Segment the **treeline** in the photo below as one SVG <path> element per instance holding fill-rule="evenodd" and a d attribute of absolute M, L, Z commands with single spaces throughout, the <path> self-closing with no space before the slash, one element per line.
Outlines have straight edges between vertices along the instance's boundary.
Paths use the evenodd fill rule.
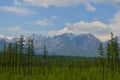
<path fill-rule="evenodd" d="M 109 69 L 113 71 L 115 70 L 113 69 L 119 70 L 119 62 L 120 54 L 120 50 L 118 40 L 119 42 L 118 38 L 119 39 L 118 37 L 114 37 L 113 33 L 111 33 L 111 40 L 108 41 L 106 49 L 103 48 L 103 44 L 101 43 L 99 47 L 99 53 L 101 60 L 101 67 L 103 64 L 103 67 L 105 63 L 106 64 L 108 68 Z M 104 61 L 105 60 L 107 61 Z"/>
<path fill-rule="evenodd" d="M 21 35 L 19 39 L 20 40 L 12 43 L 7 44 L 9 45 L 4 44 L 3 50 L 1 51 L 0 58 L 0 60 L 1 58 L 0 63 L 2 70 L 3 73 L 7 71 L 10 72 L 8 71 L 14 72 L 12 71 L 16 70 L 16 72 L 20 73 L 22 68 L 24 72 L 25 70 L 26 65 L 28 68 L 28 74 L 30 71 L 30 67 L 31 67 L 33 62 L 31 61 L 33 61 L 34 51 L 34 46 L 33 41 L 34 43 L 33 39 L 29 38 L 26 42 L 23 35 Z"/>
<path fill-rule="evenodd" d="M 102 43 L 100 44 L 99 49 L 100 60 L 101 66 L 100 64 L 103 77 L 103 80 L 104 80 L 104 78 L 105 72 L 107 75 L 108 72 L 112 72 L 114 76 L 115 71 L 116 72 L 120 72 L 120 61 L 119 63 L 120 59 L 120 53 L 119 42 L 118 44 L 119 38 L 116 36 L 115 38 L 112 32 L 111 33 L 111 39 L 107 42 L 107 46 L 104 48 Z"/>
<path fill-rule="evenodd" d="M 120 72 L 120 50 L 118 41 L 118 37 L 114 37 L 113 33 L 111 33 L 111 38 L 107 43 L 107 45 L 108 46 L 104 47 L 102 42 L 98 48 L 99 56 L 94 58 L 80 57 L 62 56 L 51 56 L 47 55 L 48 53 L 45 45 L 44 44 L 43 51 L 42 55 L 35 55 L 34 46 L 34 39 L 28 38 L 28 40 L 25 40 L 23 35 L 20 36 L 19 41 L 14 42 L 7 45 L 4 44 L 4 47 L 2 51 L 1 50 L 0 59 L 0 64 L 2 72 L 2 73 L 9 72 L 17 74 L 22 74 L 20 73 L 27 74 L 41 74 L 45 75 L 45 71 L 47 70 L 49 74 L 49 71 L 53 73 L 55 72 L 51 71 L 52 69 L 56 69 L 56 68 L 61 69 L 63 68 L 71 70 L 69 71 L 74 71 L 75 69 L 79 69 L 80 72 L 85 71 L 85 72 L 89 72 L 93 69 L 96 71 L 100 71 L 98 72 L 102 74 L 102 80 L 104 80 L 105 75 L 110 72 L 116 73 L 114 72 Z"/>

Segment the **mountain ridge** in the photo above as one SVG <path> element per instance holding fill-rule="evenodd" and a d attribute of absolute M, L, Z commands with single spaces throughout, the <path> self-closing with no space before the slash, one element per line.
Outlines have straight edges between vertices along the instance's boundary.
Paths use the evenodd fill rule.
<path fill-rule="evenodd" d="M 61 55 L 76 56 L 86 56 L 91 57 L 98 56 L 97 49 L 99 45 L 101 42 L 101 41 L 90 33 L 86 34 L 74 35 L 76 34 L 70 33 L 65 33 L 61 35 L 57 35 L 53 37 L 48 37 L 35 34 L 33 34 L 29 36 L 25 36 L 26 41 L 29 38 L 34 38 L 34 40 L 35 50 L 36 54 L 42 54 L 43 52 L 43 47 L 45 44 L 49 55 Z M 17 41 L 18 39 L 19 38 L 14 38 L 7 41 L 5 37 L 4 39 L 5 41 L 9 43 L 10 42 Z M 3 39 L 0 39 L 1 42 L 0 43 L 0 44 L 4 42 L 1 41 Z"/>

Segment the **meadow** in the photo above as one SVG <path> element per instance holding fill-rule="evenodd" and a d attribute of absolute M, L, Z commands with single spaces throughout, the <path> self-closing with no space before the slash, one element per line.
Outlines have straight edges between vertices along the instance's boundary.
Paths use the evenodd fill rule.
<path fill-rule="evenodd" d="M 43 59 L 39 60 L 42 61 L 41 64 L 37 65 L 29 65 L 29 68 L 27 65 L 23 66 L 19 66 L 7 65 L 3 67 L 0 67 L 0 80 L 120 80 L 120 70 L 117 69 L 117 66 L 114 71 L 110 71 L 112 70 L 106 66 L 108 65 L 104 65 L 104 69 L 101 65 L 99 59 L 95 58 L 90 58 L 78 57 L 56 56 L 53 58 L 54 57 L 49 57 L 49 62 L 47 59 L 45 65 Z M 64 60 L 64 61 L 62 60 L 63 58 Z"/>
<path fill-rule="evenodd" d="M 108 43 L 106 49 L 104 49 L 102 43 L 100 45 L 98 49 L 99 56 L 95 57 L 88 57 L 72 56 L 68 56 L 48 55 L 48 53 L 45 45 L 44 44 L 43 50 L 43 54 L 39 55 L 34 54 L 34 40 L 32 39 L 28 39 L 27 44 L 28 45 L 24 45 L 24 38 L 21 34 L 21 37 L 19 41 L 14 43 L 11 43 L 7 45 L 4 45 L 4 47 L 2 51 L 0 53 L 0 80 L 120 80 L 120 61 L 119 57 L 120 53 L 120 49 L 118 44 L 118 40 L 117 37 L 113 37 L 113 35 L 111 32 L 111 39 Z"/>

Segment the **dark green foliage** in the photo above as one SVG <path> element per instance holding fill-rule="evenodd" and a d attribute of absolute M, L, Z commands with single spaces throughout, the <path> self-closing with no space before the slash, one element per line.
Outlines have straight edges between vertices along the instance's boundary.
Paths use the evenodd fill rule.
<path fill-rule="evenodd" d="M 34 48 L 34 39 L 29 38 L 26 42 L 23 37 L 22 34 L 18 42 L 12 43 L 11 42 L 8 46 L 4 45 L 4 49 L 0 52 L 0 80 L 120 80 L 119 59 L 119 53 L 118 38 L 113 36 L 113 33 L 111 33 L 111 39 L 108 43 L 106 50 L 103 48 L 103 44 L 101 43 L 98 49 L 99 51 L 99 57 L 89 58 L 85 57 L 59 56 L 51 56 L 46 53 L 48 53 L 46 47 L 46 45 L 44 45 L 43 50 L 43 54 L 41 55 L 35 55 Z"/>
<path fill-rule="evenodd" d="M 32 60 L 33 62 L 32 58 L 34 55 L 34 48 L 33 41 L 34 43 L 33 39 L 31 39 L 29 38 L 27 42 L 27 47 L 28 45 L 27 50 L 27 59 L 28 71 L 28 75 L 30 72 L 30 67 L 32 69 Z M 31 70 L 31 71 L 32 71 L 33 70 Z"/>
<path fill-rule="evenodd" d="M 111 33 L 111 39 L 108 43 L 106 52 L 106 56 L 108 60 L 107 62 L 108 66 L 108 68 L 110 68 L 113 72 L 116 67 L 116 70 L 120 69 L 119 68 L 119 54 L 120 56 L 119 50 L 118 41 L 118 37 L 114 37 L 113 33 Z"/>
<path fill-rule="evenodd" d="M 47 56 L 47 52 L 48 53 L 46 49 L 46 45 L 44 45 L 43 50 L 43 56 L 45 60 Z"/>

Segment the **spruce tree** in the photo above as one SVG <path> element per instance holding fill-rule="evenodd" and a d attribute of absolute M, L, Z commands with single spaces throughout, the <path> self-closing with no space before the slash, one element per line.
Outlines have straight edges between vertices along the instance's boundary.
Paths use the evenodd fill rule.
<path fill-rule="evenodd" d="M 45 60 L 47 56 L 47 52 L 48 53 L 46 49 L 46 45 L 44 43 L 43 52 L 43 57 Z"/>
<path fill-rule="evenodd" d="M 101 66 L 102 72 L 102 79 L 104 80 L 104 53 L 103 44 L 101 43 L 99 47 L 99 49 L 100 61 L 101 65 L 100 63 Z"/>
<path fill-rule="evenodd" d="M 4 44 L 2 52 L 2 72 L 4 73 L 6 70 L 6 64 L 7 66 L 6 61 L 6 48 L 7 50 L 6 44 Z"/>
<path fill-rule="evenodd" d="M 21 70 L 21 65 L 23 68 L 23 72 L 24 70 L 24 41 L 25 43 L 24 36 L 22 35 L 20 35 L 20 38 L 18 43 L 19 51 L 18 49 L 19 57 L 19 74 Z"/>
<path fill-rule="evenodd" d="M 19 59 L 18 52 L 18 42 L 15 42 L 14 45 L 14 56 L 15 54 L 14 58 L 15 62 L 14 60 L 14 65 L 16 73 L 17 75 L 17 68 L 19 64 L 18 63 L 18 57 Z"/>
<path fill-rule="evenodd" d="M 27 42 L 27 59 L 28 71 L 28 75 L 30 72 L 30 58 L 29 60 L 30 56 L 30 37 Z"/>
<path fill-rule="evenodd" d="M 31 69 L 31 74 L 32 72 L 32 67 L 33 63 L 32 65 L 33 59 L 32 59 L 34 55 L 34 40 L 29 38 L 27 42 L 27 54 L 28 58 L 27 56 L 28 62 L 28 75 L 30 72 L 30 67 Z"/>
<path fill-rule="evenodd" d="M 110 67 L 110 68 L 113 72 L 116 66 L 117 67 L 119 68 L 119 55 L 120 55 L 119 51 L 118 38 L 116 36 L 115 38 L 112 32 L 111 33 L 111 39 L 108 43 L 106 53 L 107 57 L 109 62 L 108 63 Z"/>
<path fill-rule="evenodd" d="M 117 63 L 115 63 L 118 70 L 117 71 L 119 70 L 119 56 L 120 54 L 118 42 L 118 37 L 115 37 L 114 45 L 115 49 L 114 47 L 115 51 L 115 60 L 116 58 L 115 62 Z"/>

